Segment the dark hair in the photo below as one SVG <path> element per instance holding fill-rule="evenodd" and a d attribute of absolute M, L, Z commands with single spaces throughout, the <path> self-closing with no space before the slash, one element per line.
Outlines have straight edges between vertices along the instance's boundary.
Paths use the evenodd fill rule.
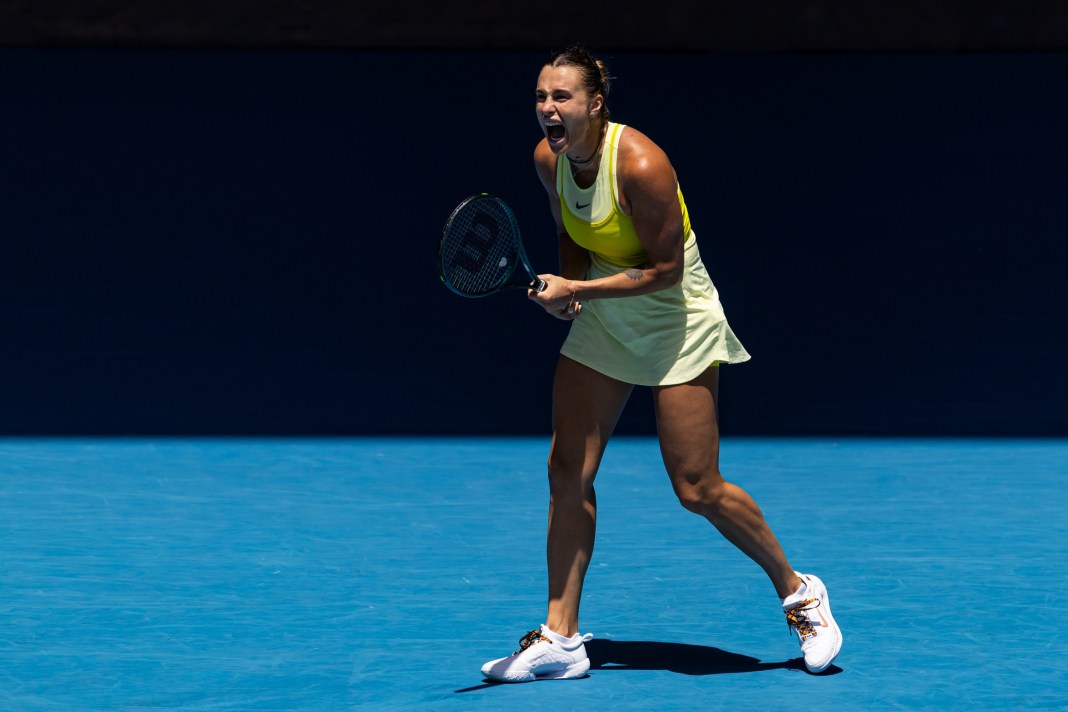
<path fill-rule="evenodd" d="M 590 95 L 600 94 L 604 101 L 602 112 L 605 121 L 609 120 L 609 112 L 607 101 L 612 79 L 604 62 L 592 56 L 588 50 L 582 45 L 575 44 L 552 53 L 545 66 L 559 67 L 564 66 L 572 66 L 578 68 L 581 74 L 583 86 Z"/>

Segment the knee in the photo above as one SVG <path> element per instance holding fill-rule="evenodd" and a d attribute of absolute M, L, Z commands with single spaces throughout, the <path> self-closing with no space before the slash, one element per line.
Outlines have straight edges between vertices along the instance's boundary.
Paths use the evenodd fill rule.
<path fill-rule="evenodd" d="M 548 475 L 550 494 L 554 503 L 561 504 L 569 502 L 578 503 L 589 500 L 593 494 L 593 479 L 596 472 L 586 473 L 585 463 L 581 461 L 573 461 L 557 453 L 550 453 L 548 464 Z"/>
<path fill-rule="evenodd" d="M 688 511 L 709 518 L 715 518 L 723 508 L 726 492 L 726 482 L 717 474 L 713 476 L 695 476 L 678 478 L 674 479 L 674 491 L 681 505 Z"/>

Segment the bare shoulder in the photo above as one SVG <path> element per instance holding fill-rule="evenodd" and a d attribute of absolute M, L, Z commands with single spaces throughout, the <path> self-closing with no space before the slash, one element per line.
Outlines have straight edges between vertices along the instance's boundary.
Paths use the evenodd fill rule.
<path fill-rule="evenodd" d="M 620 195 L 620 204 L 626 214 L 633 215 L 636 205 L 647 205 L 651 202 L 666 205 L 677 204 L 677 178 L 668 156 L 659 146 L 640 131 L 626 127 L 620 137 L 617 162 L 617 179 Z"/>
<path fill-rule="evenodd" d="M 555 194 L 555 179 L 557 163 L 557 157 L 551 150 L 548 145 L 548 141 L 543 138 L 536 146 L 534 152 L 534 158 L 536 170 L 539 178 L 547 190 L 551 193 Z"/>
<path fill-rule="evenodd" d="M 675 183 L 675 174 L 667 154 L 653 141 L 643 133 L 629 126 L 624 128 L 619 140 L 617 169 L 620 181 L 645 183 L 650 182 L 655 183 L 666 180 Z"/>

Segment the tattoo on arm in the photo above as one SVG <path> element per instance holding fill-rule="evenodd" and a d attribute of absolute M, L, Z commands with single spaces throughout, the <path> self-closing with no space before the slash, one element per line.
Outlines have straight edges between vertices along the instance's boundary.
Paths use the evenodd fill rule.
<path fill-rule="evenodd" d="M 634 281 L 641 281 L 644 279 L 644 275 L 643 271 L 635 268 L 630 268 L 624 271 L 624 273 L 628 278 Z"/>

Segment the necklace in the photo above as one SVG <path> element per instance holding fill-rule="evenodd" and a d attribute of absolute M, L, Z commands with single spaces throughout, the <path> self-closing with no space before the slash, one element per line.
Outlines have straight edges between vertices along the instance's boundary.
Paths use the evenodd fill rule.
<path fill-rule="evenodd" d="M 600 156 L 606 134 L 607 124 L 602 124 L 597 147 L 590 157 L 584 160 L 574 159 L 569 156 L 567 158 L 572 169 L 575 173 L 583 171 L 588 169 L 593 161 Z"/>
<path fill-rule="evenodd" d="M 591 169 L 596 169 L 599 167 L 599 163 L 597 164 L 591 164 L 587 161 L 584 165 L 576 165 L 576 163 L 569 162 L 571 170 L 573 176 L 576 176 L 581 173 L 587 171 Z"/>

